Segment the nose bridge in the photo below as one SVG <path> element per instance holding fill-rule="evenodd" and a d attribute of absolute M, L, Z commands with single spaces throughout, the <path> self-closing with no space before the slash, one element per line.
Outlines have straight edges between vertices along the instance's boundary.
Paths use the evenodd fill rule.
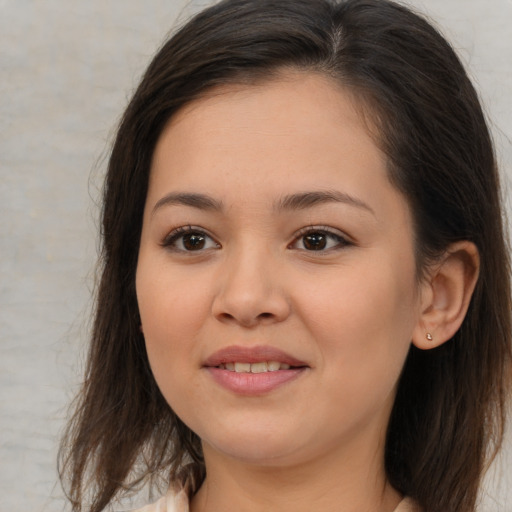
<path fill-rule="evenodd" d="M 283 321 L 289 314 L 288 300 L 284 286 L 279 276 L 280 272 L 279 257 L 269 249 L 268 244 L 258 243 L 254 240 L 247 239 L 238 243 L 232 250 L 228 250 L 221 272 L 220 283 L 213 305 L 213 313 L 219 319 L 225 321 L 234 321 L 246 326 L 250 326 L 263 322 Z"/>

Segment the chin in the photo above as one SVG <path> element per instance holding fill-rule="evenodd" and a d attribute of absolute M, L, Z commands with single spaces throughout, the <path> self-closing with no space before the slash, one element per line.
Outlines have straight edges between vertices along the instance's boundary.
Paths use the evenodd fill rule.
<path fill-rule="evenodd" d="M 266 446 L 265 447 L 263 442 L 256 446 L 254 444 L 250 448 L 247 446 L 235 446 L 231 445 L 226 447 L 220 446 L 210 447 L 212 449 L 226 457 L 243 463 L 257 466 L 278 467 L 291 465 L 299 462 L 295 450 L 273 450 Z"/>
<path fill-rule="evenodd" d="M 302 452 L 301 447 L 309 444 L 305 441 L 301 442 L 291 433 L 287 433 L 283 429 L 270 433 L 267 431 L 249 431 L 240 432 L 239 434 L 231 432 L 221 438 L 203 440 L 203 447 L 205 451 L 205 458 L 210 450 L 217 454 L 237 460 L 244 463 L 265 466 L 282 466 L 290 464 L 298 463 Z"/>

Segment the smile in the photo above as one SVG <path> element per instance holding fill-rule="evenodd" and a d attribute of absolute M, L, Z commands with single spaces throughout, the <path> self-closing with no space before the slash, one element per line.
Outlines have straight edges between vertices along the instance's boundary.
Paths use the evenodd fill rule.
<path fill-rule="evenodd" d="M 275 347 L 265 345 L 253 346 L 233 345 L 224 348 L 210 355 L 203 363 L 202 367 L 214 382 L 230 392 L 241 396 L 261 396 L 276 391 L 280 388 L 291 383 L 300 377 L 309 373 L 310 365 Z"/>
<path fill-rule="evenodd" d="M 265 361 L 263 362 L 250 363 L 240 362 L 232 362 L 218 365 L 217 368 L 226 370 L 238 373 L 258 373 L 273 372 L 281 370 L 286 370 L 290 369 L 290 365 L 286 363 L 281 363 L 277 361 Z"/>
<path fill-rule="evenodd" d="M 215 352 L 202 362 L 203 367 L 214 367 L 239 373 L 254 373 L 271 372 L 281 370 L 287 370 L 291 367 L 303 367 L 310 366 L 304 361 L 300 360 L 285 352 L 275 347 L 267 345 L 248 346 L 238 345 L 231 345 L 223 348 Z"/>

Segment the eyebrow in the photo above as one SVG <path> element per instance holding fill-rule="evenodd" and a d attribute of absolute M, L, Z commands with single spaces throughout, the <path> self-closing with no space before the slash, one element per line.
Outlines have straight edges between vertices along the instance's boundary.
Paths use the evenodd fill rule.
<path fill-rule="evenodd" d="M 300 210 L 321 204 L 333 202 L 347 204 L 367 211 L 375 215 L 374 210 L 367 204 L 361 200 L 346 193 L 334 190 L 326 190 L 324 191 L 315 191 L 292 194 L 282 197 L 274 207 L 278 210 Z"/>
<path fill-rule="evenodd" d="M 218 201 L 211 197 L 204 194 L 192 193 L 169 193 L 158 201 L 153 208 L 152 215 L 159 209 L 165 206 L 179 205 L 193 207 L 202 210 L 220 211 L 223 207 L 222 202 Z"/>
<path fill-rule="evenodd" d="M 327 190 L 323 191 L 312 191 L 290 194 L 284 196 L 274 204 L 274 209 L 278 211 L 287 210 L 303 210 L 320 204 L 331 203 L 341 203 L 356 207 L 367 211 L 375 215 L 374 211 L 371 207 L 361 200 L 346 193 L 334 190 Z M 223 203 L 205 194 L 193 193 L 173 193 L 166 194 L 155 205 L 152 211 L 152 216 L 159 209 L 165 206 L 179 205 L 193 207 L 201 210 L 222 211 L 223 207 Z"/>

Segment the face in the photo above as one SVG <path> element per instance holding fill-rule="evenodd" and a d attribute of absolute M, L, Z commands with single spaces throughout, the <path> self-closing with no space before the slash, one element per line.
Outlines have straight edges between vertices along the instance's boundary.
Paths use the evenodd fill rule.
<path fill-rule="evenodd" d="M 345 455 L 364 446 L 381 446 L 398 379 L 419 314 L 419 294 L 415 271 L 411 216 L 405 199 L 388 181 L 385 158 L 366 131 L 351 96 L 323 77 L 312 75 L 288 76 L 262 85 L 225 87 L 189 105 L 174 117 L 163 132 L 155 150 L 145 210 L 136 281 L 138 301 L 151 369 L 163 394 L 175 412 L 203 440 L 205 451 L 258 464 L 291 464 L 334 453 Z"/>

